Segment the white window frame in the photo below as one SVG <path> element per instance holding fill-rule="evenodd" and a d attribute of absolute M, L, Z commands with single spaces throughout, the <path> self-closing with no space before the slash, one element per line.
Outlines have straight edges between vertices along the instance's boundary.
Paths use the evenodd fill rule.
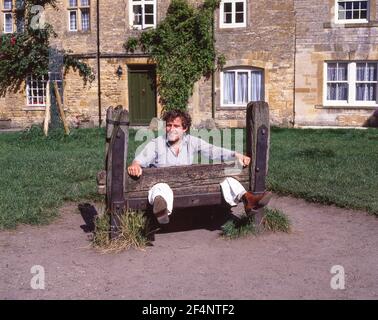
<path fill-rule="evenodd" d="M 129 24 L 131 29 L 135 29 L 140 30 L 148 28 L 154 28 L 156 27 L 157 17 L 157 7 L 156 0 L 141 0 L 137 1 L 129 0 Z M 135 5 L 142 6 L 142 25 L 134 25 L 134 15 L 133 6 Z M 153 24 L 146 24 L 145 21 L 145 5 L 153 5 Z"/>
<path fill-rule="evenodd" d="M 13 17 L 13 13 L 9 12 L 4 12 L 3 15 L 3 33 L 5 34 L 9 34 L 14 32 Z M 9 31 L 6 30 L 6 16 L 11 16 L 12 25 L 11 26 L 11 30 Z"/>
<path fill-rule="evenodd" d="M 47 85 L 47 81 L 45 77 L 42 77 L 42 79 L 36 79 L 32 76 L 34 75 L 29 75 L 26 80 L 26 106 L 29 107 L 46 107 L 46 95 Z M 29 104 L 29 97 L 30 99 L 29 93 L 30 85 L 30 81 L 32 82 L 34 81 L 41 82 L 43 86 L 42 92 L 42 96 L 43 103 L 38 103 L 34 104 L 33 102 Z M 31 89 L 31 97 L 33 101 L 34 96 L 33 89 Z M 40 89 L 39 90 L 38 88 L 36 97 L 38 98 L 41 97 L 39 93 Z"/>
<path fill-rule="evenodd" d="M 357 23 L 367 23 L 369 22 L 370 12 L 370 0 L 366 0 L 367 2 L 367 18 L 365 19 L 339 19 L 339 7 L 338 3 L 341 2 L 354 2 L 357 0 L 335 0 L 335 22 L 340 24 Z M 361 2 L 363 1 L 358 1 Z"/>
<path fill-rule="evenodd" d="M 219 18 L 220 24 L 220 28 L 239 28 L 246 27 L 247 9 L 247 1 L 245 0 L 222 0 L 220 4 L 220 8 L 219 12 L 220 12 Z M 232 7 L 232 23 L 225 23 L 224 20 L 224 4 L 227 3 L 231 3 Z M 243 2 L 244 11 L 243 14 L 243 22 L 241 23 L 237 23 L 235 22 L 236 18 L 236 2 Z"/>
<path fill-rule="evenodd" d="M 251 101 L 252 91 L 252 87 L 251 83 L 252 79 L 252 75 L 251 77 L 253 71 L 258 71 L 262 73 L 262 97 L 265 101 L 265 79 L 264 70 L 260 68 L 252 68 L 254 67 L 249 68 L 243 67 L 245 68 L 227 68 L 220 72 L 220 107 L 225 108 L 246 107 L 249 102 Z M 223 85 L 224 79 L 224 73 L 228 73 L 226 72 L 235 72 L 235 104 L 225 104 L 224 101 L 224 89 Z M 238 104 L 236 95 L 237 95 L 238 84 L 237 81 L 237 73 L 248 73 L 248 100 L 246 104 Z"/>
<path fill-rule="evenodd" d="M 68 21 L 68 30 L 71 32 L 75 32 L 80 31 L 87 32 L 91 30 L 91 11 L 90 9 L 91 5 L 91 1 L 88 1 L 88 5 L 82 5 L 81 0 L 77 0 L 76 2 L 77 6 L 71 6 L 70 4 L 70 0 L 67 0 Z M 89 14 L 89 28 L 84 30 L 82 27 L 82 18 L 81 20 L 82 14 L 82 10 L 88 10 Z M 70 17 L 72 11 L 76 13 L 76 29 L 71 29 L 71 21 Z"/>
<path fill-rule="evenodd" d="M 361 61 L 327 61 L 324 63 L 323 76 L 323 105 L 326 106 L 354 107 L 378 107 L 378 80 L 371 83 L 377 83 L 376 94 L 376 101 L 364 101 L 356 100 L 356 85 L 360 82 L 365 83 L 368 81 L 357 81 L 357 64 L 362 63 L 375 63 L 377 68 L 377 78 L 378 76 L 378 61 L 368 61 L 365 60 Z M 348 100 L 327 100 L 328 78 L 328 63 L 348 63 L 348 75 L 347 79 L 348 87 Z"/>

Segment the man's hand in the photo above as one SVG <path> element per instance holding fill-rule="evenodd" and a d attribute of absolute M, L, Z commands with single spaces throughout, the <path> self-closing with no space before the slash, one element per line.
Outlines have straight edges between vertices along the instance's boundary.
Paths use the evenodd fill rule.
<path fill-rule="evenodd" d="M 246 167 L 250 164 L 251 158 L 242 154 L 235 152 L 235 156 L 238 160 L 240 164 L 244 167 Z"/>
<path fill-rule="evenodd" d="M 140 177 L 142 174 L 142 169 L 138 161 L 133 161 L 133 163 L 129 166 L 127 170 L 129 175 L 131 176 Z"/>

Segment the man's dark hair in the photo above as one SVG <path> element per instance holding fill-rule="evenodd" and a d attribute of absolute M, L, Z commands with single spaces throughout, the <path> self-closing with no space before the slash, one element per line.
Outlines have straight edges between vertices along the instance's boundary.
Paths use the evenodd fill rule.
<path fill-rule="evenodd" d="M 165 111 L 162 117 L 162 119 L 166 122 L 171 121 L 178 117 L 180 117 L 182 122 L 183 128 L 189 130 L 191 125 L 192 121 L 191 117 L 188 112 L 178 109 L 173 110 Z"/>

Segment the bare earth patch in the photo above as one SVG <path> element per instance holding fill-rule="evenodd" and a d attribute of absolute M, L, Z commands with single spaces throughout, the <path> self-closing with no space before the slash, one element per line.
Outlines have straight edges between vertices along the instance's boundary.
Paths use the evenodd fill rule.
<path fill-rule="evenodd" d="M 308 203 L 302 200 L 286 197 L 275 197 L 269 206 L 282 210 L 292 220 L 292 233 L 266 233 L 257 237 L 252 236 L 231 241 L 221 238 L 219 228 L 215 228 L 213 223 L 188 230 L 184 227 L 192 224 L 193 220 L 179 221 L 167 232 L 157 234 L 152 247 L 147 247 L 145 251 L 131 250 L 117 254 L 102 254 L 91 248 L 88 238 L 89 234 L 83 231 L 84 222 L 75 203 L 70 203 L 61 208 L 61 215 L 52 225 L 36 227 L 22 226 L 13 231 L 0 231 L 0 299 L 378 299 L 378 219 L 363 212 L 354 211 Z M 33 265 L 40 265 L 45 268 L 46 290 L 34 290 L 29 286 L 32 275 L 30 270 Z M 346 275 L 345 290 L 331 290 L 330 282 L 333 275 L 330 271 L 333 265 L 343 265 Z M 236 213 L 243 208 L 233 209 Z M 218 221 L 218 227 L 223 223 Z"/>

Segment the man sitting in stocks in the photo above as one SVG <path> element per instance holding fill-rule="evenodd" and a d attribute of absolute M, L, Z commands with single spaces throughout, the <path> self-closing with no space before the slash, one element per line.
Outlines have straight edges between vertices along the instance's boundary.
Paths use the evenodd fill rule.
<path fill-rule="evenodd" d="M 244 167 L 249 165 L 251 158 L 242 154 L 223 148 L 217 147 L 206 142 L 204 140 L 187 133 L 191 125 L 191 118 L 188 113 L 180 110 L 172 110 L 164 113 L 162 118 L 166 124 L 166 133 L 148 142 L 141 152 L 137 156 L 127 170 L 130 176 L 138 177 L 142 175 L 142 167 L 157 167 L 180 166 L 189 165 L 193 164 L 194 155 L 200 150 L 201 155 L 213 160 L 232 160 L 236 158 Z M 238 202 L 243 201 L 246 214 L 250 214 L 251 210 L 255 210 L 266 205 L 273 196 L 269 191 L 259 195 L 255 195 L 251 192 L 245 190 L 241 183 L 232 177 L 228 177 L 224 181 L 220 183 L 224 199 L 231 206 L 236 206 Z M 161 182 L 151 187 L 148 194 L 148 201 L 153 207 L 153 212 L 160 224 L 165 224 L 169 223 L 169 216 L 172 212 L 173 206 L 173 191 L 167 183 Z"/>

